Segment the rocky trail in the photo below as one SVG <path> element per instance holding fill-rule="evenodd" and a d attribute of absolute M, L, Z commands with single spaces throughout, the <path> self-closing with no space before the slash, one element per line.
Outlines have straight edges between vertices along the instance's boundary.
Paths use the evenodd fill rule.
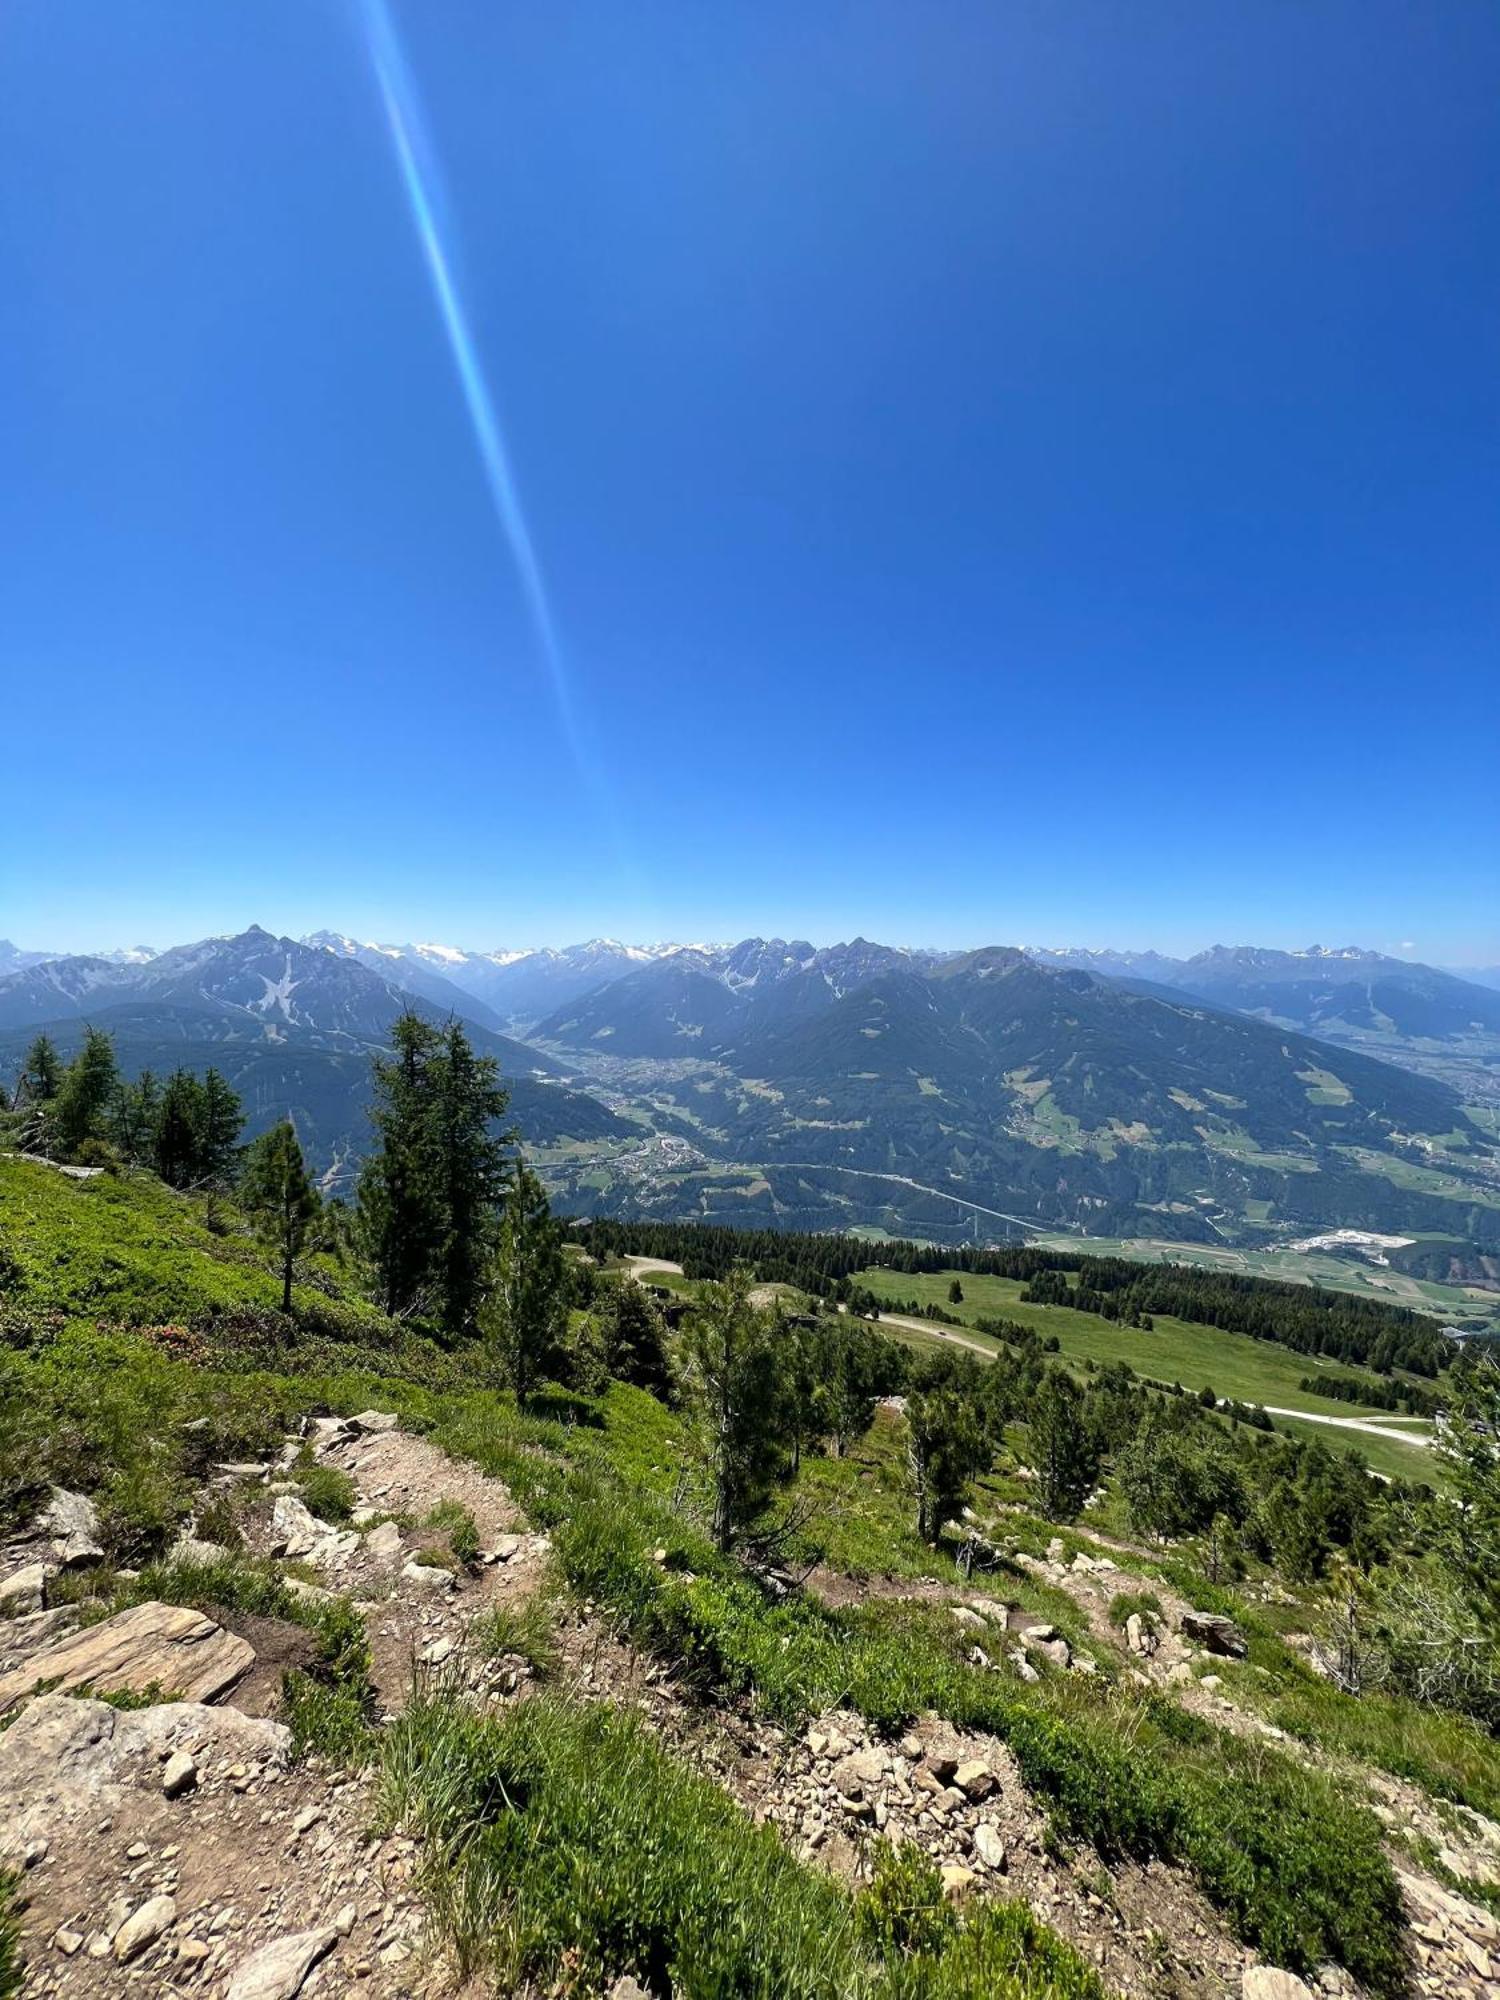
<path fill-rule="evenodd" d="M 0 1864 L 21 1871 L 28 1992 L 43 1996 L 181 1995 L 186 2000 L 293 2000 L 296 1994 L 426 2000 L 468 1992 L 427 1926 L 419 1889 L 421 1850 L 398 1830 L 380 1832 L 375 1779 L 293 1756 L 291 1732 L 279 1717 L 281 1674 L 306 1659 L 308 1630 L 287 1620 L 145 1602 L 86 1625 L 68 1587 L 103 1556 L 88 1501 L 59 1492 L 29 1534 L 0 1554 Z M 553 1602 L 546 1537 L 530 1532 L 506 1487 L 372 1410 L 352 1419 L 317 1418 L 275 1463 L 218 1467 L 203 1499 L 233 1495 L 247 1549 L 278 1564 L 289 1588 L 315 1602 L 347 1597 L 364 1614 L 379 1718 L 388 1721 L 423 1683 L 483 1704 L 524 1698 L 534 1680 L 528 1662 L 482 1642 L 484 1619 L 546 1592 L 560 1681 L 576 1695 L 628 1705 L 812 1864 L 858 1880 L 875 1841 L 916 1842 L 935 1860 L 956 1899 L 989 1891 L 1022 1897 L 1096 1965 L 1112 1993 L 1231 2000 L 1304 2000 L 1306 1985 L 1256 1961 L 1180 1870 L 1115 1863 L 1061 1847 L 1003 1743 L 925 1717 L 894 1741 L 843 1710 L 789 1732 L 738 1704 L 693 1701 L 666 1667 L 637 1655 L 590 1606 Z M 1005 1660 L 1024 1678 L 1095 1671 L 1107 1648 L 1123 1649 L 1123 1669 L 1232 1728 L 1280 1735 L 1226 1699 L 1204 1657 L 1234 1647 L 1231 1635 L 1158 1587 L 1163 1617 L 1112 1627 L 1109 1604 L 1125 1579 L 1106 1550 L 1071 1558 L 1057 1542 L 1045 1556 L 1014 1559 L 1074 1600 L 1092 1651 L 1004 1599 L 932 1583 L 909 1590 L 947 1603 L 981 1663 Z M 1480 2000 L 1500 1981 L 1500 1925 L 1426 1875 L 1402 1854 L 1403 1890 L 1413 1922 L 1417 1991 Z M 1500 1830 L 1481 1820 L 1457 1829 L 1414 1787 L 1378 1780 L 1392 1826 L 1430 1825 L 1488 1874 L 1500 1863 Z M 344 1525 L 313 1515 L 291 1473 L 312 1463 L 348 1477 L 357 1501 Z M 211 1562 L 226 1552 L 189 1531 L 175 1554 Z M 1319 1983 L 1331 2000 L 1357 1992 L 1347 1975 L 1329 1969 Z M 462 1519 L 472 1544 L 458 1560 L 446 1522 Z"/>

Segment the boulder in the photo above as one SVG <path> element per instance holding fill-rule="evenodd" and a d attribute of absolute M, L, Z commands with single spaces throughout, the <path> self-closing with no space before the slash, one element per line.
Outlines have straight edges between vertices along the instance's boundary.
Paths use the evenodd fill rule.
<path fill-rule="evenodd" d="M 401 1575 L 408 1581 L 420 1587 L 435 1591 L 448 1591 L 456 1586 L 456 1576 L 444 1566 L 421 1563 L 411 1559 L 402 1566 Z"/>
<path fill-rule="evenodd" d="M 978 1823 L 973 1832 L 973 1851 L 983 1865 L 996 1872 L 1004 1872 L 1007 1865 L 1007 1851 L 998 1829 L 993 1823 L 987 1821 Z"/>
<path fill-rule="evenodd" d="M 230 1977 L 224 2000 L 295 2000 L 312 1970 L 337 1944 L 339 1932 L 331 1926 L 279 1937 L 246 1958 Z"/>
<path fill-rule="evenodd" d="M 1127 1645 L 1132 1652 L 1143 1657 L 1151 1655 L 1156 1649 L 1156 1635 L 1153 1629 L 1139 1613 L 1131 1612 L 1126 1619 L 1125 1630 Z"/>
<path fill-rule="evenodd" d="M 226 1694 L 255 1663 L 252 1646 L 199 1611 L 152 1601 L 137 1605 L 42 1648 L 21 1668 L 0 1677 L 0 1716 L 42 1686 L 51 1691 L 149 1692 L 153 1687 L 191 1701 L 210 1702 Z"/>
<path fill-rule="evenodd" d="M 942 1865 L 940 1873 L 944 1895 L 954 1901 L 963 1901 L 978 1879 L 971 1870 L 957 1863 Z"/>
<path fill-rule="evenodd" d="M 1180 1623 L 1181 1633 L 1201 1644 L 1209 1651 L 1223 1657 L 1244 1658 L 1249 1650 L 1247 1640 L 1236 1624 L 1226 1616 L 1189 1609 L 1183 1612 Z"/>
<path fill-rule="evenodd" d="M 367 1410 L 349 1418 L 347 1422 L 349 1428 L 358 1434 L 382 1434 L 396 1431 L 399 1427 L 399 1417 L 394 1413 Z"/>
<path fill-rule="evenodd" d="M 39 1520 L 40 1532 L 51 1540 L 54 1556 L 64 1569 L 92 1566 L 104 1561 L 104 1551 L 99 1539 L 99 1519 L 94 1505 L 86 1496 L 55 1486 L 48 1505 Z"/>
<path fill-rule="evenodd" d="M 46 1564 L 38 1562 L 21 1569 L 0 1581 L 0 1615 L 13 1618 L 39 1613 L 44 1609 L 49 1569 Z"/>
<path fill-rule="evenodd" d="M 1287 1971 L 1267 1966 L 1252 1966 L 1244 1972 L 1242 1986 L 1242 2000 L 1313 2000 L 1311 1990 L 1301 1978 Z"/>
<path fill-rule="evenodd" d="M 364 1546 L 369 1555 L 380 1560 L 392 1560 L 400 1554 L 402 1547 L 402 1539 L 400 1529 L 394 1521 L 387 1520 L 381 1523 L 366 1536 Z"/>

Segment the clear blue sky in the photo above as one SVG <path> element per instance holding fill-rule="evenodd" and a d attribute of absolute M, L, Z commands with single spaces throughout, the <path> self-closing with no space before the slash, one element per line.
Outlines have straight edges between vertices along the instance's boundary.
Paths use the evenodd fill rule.
<path fill-rule="evenodd" d="M 389 1 L 422 116 L 406 136 L 512 469 L 521 516 L 500 520 L 372 57 L 373 5 L 353 0 L 5 0 L 0 19 L 0 666 L 5 689 L 0 931 L 25 944 L 162 943 L 251 921 L 486 945 L 587 936 L 868 935 L 926 941 L 1408 943 L 1435 960 L 1500 959 L 1500 10 L 1476 0 L 1070 1 Z M 517 564 L 525 530 L 545 606 Z"/>

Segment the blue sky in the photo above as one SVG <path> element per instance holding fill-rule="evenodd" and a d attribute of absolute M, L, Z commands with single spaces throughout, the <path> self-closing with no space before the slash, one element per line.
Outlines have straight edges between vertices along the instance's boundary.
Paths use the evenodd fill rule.
<path fill-rule="evenodd" d="M 1500 960 L 1500 586 L 1500 11 L 1464 0 L 954 4 L 389 0 L 431 235 L 425 249 L 374 59 L 375 0 L 8 0 L 0 15 L 0 652 L 6 756 L 0 931 L 24 944 L 163 943 L 248 922 L 494 945 L 588 936 L 870 935 L 919 941 L 1406 943 L 1440 961 Z M 503 520 L 476 428 L 489 408 L 514 481 Z M 434 255 L 465 321 L 444 325 Z"/>

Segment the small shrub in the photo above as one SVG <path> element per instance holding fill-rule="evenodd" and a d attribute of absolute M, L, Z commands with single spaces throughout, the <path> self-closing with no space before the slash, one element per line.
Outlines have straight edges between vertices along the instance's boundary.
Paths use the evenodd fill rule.
<path fill-rule="evenodd" d="M 530 1596 L 517 1603 L 498 1603 L 476 1619 L 471 1629 L 474 1642 L 486 1656 L 493 1658 L 508 1656 L 521 1657 L 538 1674 L 545 1675 L 555 1671 L 559 1658 L 552 1607 L 541 1597 Z"/>
<path fill-rule="evenodd" d="M 476 1521 L 471 1511 L 456 1501 L 447 1498 L 434 1506 L 426 1516 L 423 1525 L 442 1533 L 457 1564 L 466 1569 L 473 1568 L 478 1560 L 481 1544 Z"/>
<path fill-rule="evenodd" d="M 1122 1631 L 1131 1615 L 1139 1615 L 1145 1624 L 1155 1629 L 1161 1629 L 1167 1621 L 1160 1599 L 1151 1591 L 1118 1592 L 1111 1600 L 1108 1614 L 1111 1625 Z"/>
<path fill-rule="evenodd" d="M 937 1954 L 951 1942 L 958 1929 L 957 1912 L 945 1896 L 940 1871 L 921 1849 L 911 1842 L 898 1849 L 883 1841 L 876 1850 L 872 1880 L 857 1900 L 858 1921 L 863 1935 L 881 1954 L 893 1957 L 916 1953 Z"/>
<path fill-rule="evenodd" d="M 292 1468 L 292 1475 L 298 1486 L 305 1505 L 314 1516 L 334 1526 L 347 1525 L 358 1501 L 358 1491 L 352 1478 L 341 1469 L 316 1460 L 309 1449 L 304 1446 Z"/>

